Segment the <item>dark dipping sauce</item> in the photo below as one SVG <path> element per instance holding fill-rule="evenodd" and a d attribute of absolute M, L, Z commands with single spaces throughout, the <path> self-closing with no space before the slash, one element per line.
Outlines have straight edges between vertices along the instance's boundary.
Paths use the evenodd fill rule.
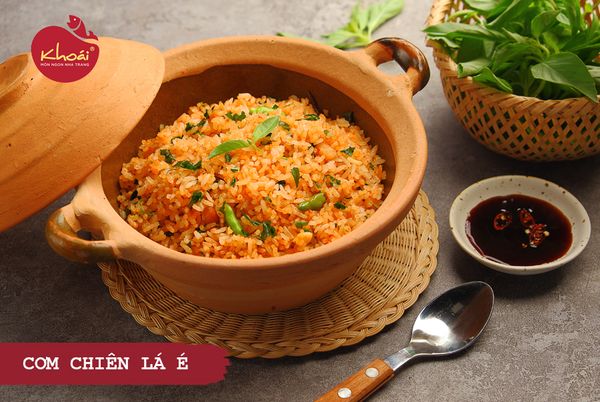
<path fill-rule="evenodd" d="M 515 194 L 490 198 L 480 203 L 470 211 L 466 224 L 466 234 L 472 244 L 484 257 L 499 262 L 517 266 L 528 266 L 541 264 L 553 261 L 566 254 L 572 243 L 572 235 L 571 224 L 565 215 L 557 208 L 545 201 L 527 196 Z M 532 233 L 538 234 L 538 238 L 532 240 Z"/>

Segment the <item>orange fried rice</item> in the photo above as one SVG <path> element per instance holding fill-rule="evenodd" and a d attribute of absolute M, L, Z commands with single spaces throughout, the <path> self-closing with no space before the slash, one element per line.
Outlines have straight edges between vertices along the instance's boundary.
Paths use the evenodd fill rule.
<path fill-rule="evenodd" d="M 383 195 L 384 161 L 360 128 L 341 117 L 331 118 L 317 113 L 307 100 L 294 97 L 278 101 L 269 97 L 256 98 L 248 94 L 241 94 L 234 98 L 212 105 L 201 103 L 191 107 L 171 125 L 162 127 L 156 137 L 142 142 L 137 155 L 123 165 L 119 179 L 120 189 L 118 200 L 121 215 L 137 231 L 166 247 L 185 253 L 215 258 L 251 258 L 270 257 L 293 253 L 317 247 L 331 242 L 350 232 L 365 221 L 381 204 Z M 267 124 L 266 119 L 278 116 L 278 124 L 268 135 L 253 144 L 208 158 L 218 145 L 232 140 L 252 140 L 257 126 Z M 320 193 L 324 196 L 325 203 L 313 202 L 310 209 L 298 206 Z M 229 205 L 236 217 L 225 219 L 225 204 Z"/>

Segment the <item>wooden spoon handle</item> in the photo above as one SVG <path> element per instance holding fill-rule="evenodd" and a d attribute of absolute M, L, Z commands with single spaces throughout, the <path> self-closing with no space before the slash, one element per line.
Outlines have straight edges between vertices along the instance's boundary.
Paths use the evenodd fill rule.
<path fill-rule="evenodd" d="M 361 401 L 365 399 L 394 376 L 394 370 L 386 364 L 382 359 L 376 359 L 333 388 L 315 401 L 320 402 L 332 402 Z"/>

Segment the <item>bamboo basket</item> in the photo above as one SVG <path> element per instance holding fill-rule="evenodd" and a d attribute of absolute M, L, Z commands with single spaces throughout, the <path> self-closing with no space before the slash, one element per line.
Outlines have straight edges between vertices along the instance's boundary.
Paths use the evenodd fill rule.
<path fill-rule="evenodd" d="M 491 150 L 516 159 L 530 161 L 555 161 L 580 159 L 600 153 L 600 105 L 585 98 L 574 98 L 562 100 L 542 100 L 535 98 L 508 94 L 475 82 L 470 77 L 458 78 L 456 64 L 436 42 L 428 41 L 427 46 L 433 48 L 433 56 L 440 73 L 444 93 L 454 113 L 473 138 Z M 427 26 L 445 22 L 450 15 L 466 7 L 462 0 L 438 0 L 433 3 L 427 22 Z M 600 6 L 595 11 L 600 17 Z"/>

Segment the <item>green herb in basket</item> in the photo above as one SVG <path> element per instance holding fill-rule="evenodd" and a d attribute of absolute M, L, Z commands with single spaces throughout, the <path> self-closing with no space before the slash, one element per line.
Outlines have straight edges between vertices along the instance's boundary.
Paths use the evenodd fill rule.
<path fill-rule="evenodd" d="M 585 2 L 583 6 L 576 0 L 463 0 L 466 8 L 448 17 L 447 22 L 430 26 L 424 30 L 430 39 L 438 42 L 458 65 L 458 77 L 472 76 L 473 80 L 505 92 L 545 99 L 561 99 L 585 96 L 594 102 L 598 102 L 600 47 L 600 20 L 595 11 L 599 6 L 599 2 Z"/>

